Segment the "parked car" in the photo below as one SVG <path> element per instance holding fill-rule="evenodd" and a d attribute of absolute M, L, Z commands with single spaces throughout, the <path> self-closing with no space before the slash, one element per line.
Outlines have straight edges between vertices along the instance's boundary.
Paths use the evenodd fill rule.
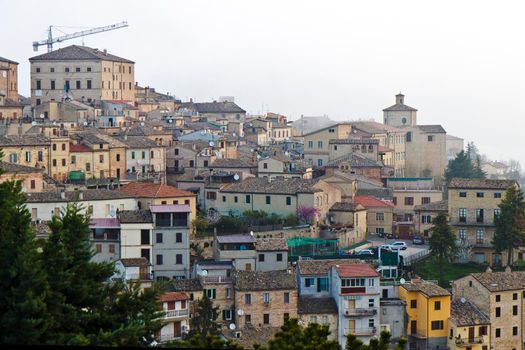
<path fill-rule="evenodd" d="M 399 241 L 397 241 L 391 244 L 391 249 L 394 250 L 406 250 L 407 248 L 407 244 L 405 242 Z"/>
<path fill-rule="evenodd" d="M 374 255 L 373 251 L 370 249 L 364 249 L 357 252 L 356 256 L 357 255 Z"/>
<path fill-rule="evenodd" d="M 391 246 L 387 244 L 382 244 L 384 245 L 381 245 L 377 248 L 380 249 L 386 250 L 388 251 L 392 251 L 392 250 Z"/>
<path fill-rule="evenodd" d="M 393 234 L 391 233 L 377 233 L 377 236 L 381 238 L 385 238 L 390 239 L 394 238 Z"/>
<path fill-rule="evenodd" d="M 412 243 L 415 245 L 421 245 L 425 244 L 425 241 L 423 237 L 419 236 L 415 236 L 413 239 Z"/>

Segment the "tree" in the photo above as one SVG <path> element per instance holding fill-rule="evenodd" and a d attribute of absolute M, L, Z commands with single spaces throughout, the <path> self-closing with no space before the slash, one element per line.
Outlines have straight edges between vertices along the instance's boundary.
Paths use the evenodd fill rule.
<path fill-rule="evenodd" d="M 500 252 L 506 250 L 508 252 L 507 259 L 507 265 L 511 265 L 513 261 L 513 252 L 514 248 L 517 248 L 525 242 L 525 203 L 523 193 L 516 187 L 512 186 L 506 191 L 505 196 L 499 205 L 500 210 L 500 214 L 495 216 L 495 229 L 494 238 L 492 243 L 497 252 Z"/>
<path fill-rule="evenodd" d="M 318 211 L 317 208 L 313 207 L 307 207 L 301 206 L 297 208 L 296 215 L 298 220 L 308 224 L 312 224 L 315 217 Z"/>
<path fill-rule="evenodd" d="M 203 340 L 199 334 L 195 334 L 187 339 L 173 341 L 162 345 L 162 347 L 170 348 L 173 347 L 180 348 L 201 349 L 205 349 L 209 348 L 220 349 L 243 350 L 243 347 L 234 341 L 230 340 L 225 340 L 220 337 L 221 336 L 208 334 Z"/>
<path fill-rule="evenodd" d="M 318 350 L 339 350 L 339 346 L 338 342 L 332 340 L 328 340 L 328 336 L 330 333 L 328 325 L 320 325 L 316 323 L 310 323 L 306 328 L 302 328 L 298 323 L 297 318 L 289 318 L 284 321 L 284 323 L 279 332 L 276 333 L 272 339 L 270 339 L 267 346 L 261 346 L 257 344 L 253 347 L 257 350 Z"/>
<path fill-rule="evenodd" d="M 190 329 L 189 336 L 192 337 L 196 335 L 200 336 L 200 343 L 206 344 L 208 348 L 212 346 L 207 341 L 211 339 L 207 335 L 218 335 L 220 328 L 216 321 L 218 317 L 219 313 L 218 314 L 219 307 L 214 307 L 212 301 L 205 295 L 201 299 L 197 301 L 194 314 L 190 321 Z"/>
<path fill-rule="evenodd" d="M 441 213 L 432 220 L 432 227 L 430 228 L 431 234 L 429 241 L 430 255 L 436 258 L 441 266 L 452 259 L 456 255 L 457 249 L 456 237 L 454 235 L 447 221 L 447 217 L 445 214 Z M 441 267 L 440 272 L 440 284 L 443 284 L 444 280 L 443 275 L 443 270 Z"/>
<path fill-rule="evenodd" d="M 371 338 L 368 345 L 364 345 L 362 341 L 358 339 L 354 334 L 348 334 L 346 343 L 345 350 L 388 350 L 390 346 L 391 340 L 391 333 L 387 331 L 382 331 L 379 338 Z M 403 350 L 406 343 L 406 339 L 400 338 L 397 343 L 396 350 Z"/>
<path fill-rule="evenodd" d="M 37 249 L 36 239 L 31 227 L 31 215 L 25 205 L 25 197 L 22 191 L 21 182 L 9 180 L 0 184 L 0 323 L 0 343 L 7 344 L 40 344 L 48 328 L 47 310 L 45 300 L 49 290 L 40 255 Z"/>
<path fill-rule="evenodd" d="M 201 234 L 205 233 L 208 229 L 209 225 L 209 220 L 203 217 L 202 215 L 198 214 L 195 219 L 192 220 L 191 225 L 193 229 L 193 236 L 196 236 L 197 234 Z"/>
<path fill-rule="evenodd" d="M 450 160 L 445 171 L 445 179 L 448 183 L 452 178 L 485 178 L 486 174 L 482 170 L 481 168 L 479 156 L 476 156 L 475 163 L 469 154 L 473 151 L 466 151 L 462 151 L 458 153 L 454 159 Z"/>

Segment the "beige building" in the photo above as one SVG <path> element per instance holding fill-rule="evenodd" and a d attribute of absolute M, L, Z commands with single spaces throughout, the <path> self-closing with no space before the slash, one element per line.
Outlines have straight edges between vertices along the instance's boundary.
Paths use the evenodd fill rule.
<path fill-rule="evenodd" d="M 391 202 L 378 199 L 372 196 L 354 196 L 354 203 L 362 205 L 367 211 L 366 221 L 367 225 L 367 233 L 382 235 L 388 235 L 393 233 L 393 212 L 394 206 Z"/>
<path fill-rule="evenodd" d="M 48 182 L 44 181 L 43 170 L 37 168 L 21 165 L 0 161 L 0 172 L 3 172 L 0 175 L 0 183 L 11 180 L 16 180 L 22 182 L 22 190 L 27 193 L 36 192 L 42 192 L 47 189 L 47 183 Z"/>
<path fill-rule="evenodd" d="M 29 134 L 24 136 L 18 135 L 0 136 L 0 149 L 2 149 L 3 155 L 3 161 L 15 164 L 45 169 L 49 176 L 50 160 L 50 153 L 51 143 L 50 138 L 40 134 Z"/>
<path fill-rule="evenodd" d="M 406 131 L 406 149 L 405 172 L 405 177 L 433 177 L 436 184 L 441 184 L 447 164 L 446 161 L 446 132 L 441 125 L 419 125 L 415 126 L 409 126 L 402 129 Z"/>
<path fill-rule="evenodd" d="M 135 102 L 135 93 L 134 62 L 108 53 L 109 52 L 82 46 L 72 45 L 54 51 L 30 58 L 31 68 L 31 101 L 33 106 L 50 101 L 61 101 L 66 97 L 80 101 L 121 100 Z"/>
<path fill-rule="evenodd" d="M 433 202 L 426 204 L 416 205 L 414 208 L 415 215 L 414 216 L 414 233 L 421 236 L 426 237 L 430 237 L 430 229 L 433 225 L 432 224 L 432 220 L 440 214 L 448 214 L 448 202 L 446 199 L 441 201 Z"/>
<path fill-rule="evenodd" d="M 23 113 L 23 105 L 18 102 L 17 100 L 13 100 L 8 98 L 0 91 L 0 121 L 5 120 L 16 120 L 22 117 Z"/>
<path fill-rule="evenodd" d="M 8 99 L 17 102 L 18 100 L 18 63 L 14 61 L 1 57 L 0 58 L 0 95 L 4 95 Z"/>
<path fill-rule="evenodd" d="M 257 176 L 260 177 L 270 179 L 274 179 L 279 177 L 283 178 L 312 179 L 312 168 L 308 166 L 305 166 L 300 162 L 292 160 L 288 157 L 280 155 L 274 155 L 258 160 L 258 167 Z"/>
<path fill-rule="evenodd" d="M 340 123 L 317 130 L 304 135 L 304 159 L 310 161 L 314 167 L 321 167 L 327 164 L 330 158 L 330 140 L 337 139 L 347 139 L 351 135 L 352 129 L 352 125 L 349 123 Z"/>
<path fill-rule="evenodd" d="M 455 158 L 457 154 L 464 150 L 464 139 L 462 138 L 447 134 L 446 137 L 446 154 L 447 162 Z"/>
<path fill-rule="evenodd" d="M 460 299 L 451 301 L 451 306 L 449 322 L 449 327 L 448 348 L 451 350 L 463 350 L 468 348 L 472 350 L 487 350 L 491 348 L 490 335 L 491 334 L 489 317 L 482 312 L 477 306 L 465 299 L 461 300 Z"/>
<path fill-rule="evenodd" d="M 504 197 L 506 190 L 513 186 L 519 186 L 515 180 L 471 179 L 460 179 L 456 178 L 451 180 L 448 186 L 448 212 L 451 226 L 456 235 L 462 243 L 462 245 L 470 251 L 470 259 L 479 263 L 488 263 L 491 265 L 497 265 L 506 264 L 507 260 L 507 251 L 499 253 L 495 252 L 492 243 L 495 229 L 494 222 L 495 216 L 499 214 L 500 210 L 498 206 Z M 523 255 L 521 248 L 516 257 L 516 253 L 514 259 Z"/>
<path fill-rule="evenodd" d="M 348 247 L 361 242 L 366 239 L 367 225 L 367 210 L 362 205 L 348 202 L 337 202 L 329 209 L 329 221 L 333 229 L 333 237 L 328 237 L 331 239 L 337 238 L 340 246 Z"/>
<path fill-rule="evenodd" d="M 405 99 L 403 94 L 400 93 L 394 97 L 396 97 L 396 103 L 393 105 L 383 110 L 383 121 L 385 125 L 394 126 L 394 127 L 417 126 L 417 109 L 404 104 Z"/>
<path fill-rule="evenodd" d="M 298 316 L 304 328 L 313 323 L 324 325 L 328 325 L 330 333 L 328 337 L 329 340 L 337 340 L 338 328 L 338 308 L 333 298 L 328 297 L 299 296 L 298 301 Z"/>
<path fill-rule="evenodd" d="M 491 322 L 483 321 L 485 325 L 490 322 L 490 327 L 481 333 L 486 349 L 524 349 L 524 343 L 523 322 L 525 315 L 523 304 L 523 298 L 525 294 L 525 271 L 512 272 L 507 268 L 505 272 L 493 272 L 489 269 L 483 273 L 474 273 L 452 282 L 452 288 L 454 299 L 465 298 L 484 314 Z M 480 336 L 480 331 L 474 331 L 474 337 Z"/>

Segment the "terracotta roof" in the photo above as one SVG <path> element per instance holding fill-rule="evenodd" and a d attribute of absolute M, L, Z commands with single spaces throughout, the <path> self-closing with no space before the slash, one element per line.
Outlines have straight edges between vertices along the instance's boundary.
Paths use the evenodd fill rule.
<path fill-rule="evenodd" d="M 283 290 L 296 289 L 296 281 L 294 275 L 285 271 L 269 271 L 265 272 L 245 271 L 236 271 L 234 281 L 235 289 L 241 291 L 256 291 L 279 290 Z"/>
<path fill-rule="evenodd" d="M 419 282 L 415 282 L 404 284 L 401 286 L 408 291 L 421 292 L 429 297 L 440 296 L 446 296 L 450 295 L 450 292 L 436 284 L 431 282 L 425 281 L 421 281 Z"/>
<path fill-rule="evenodd" d="M 182 197 L 195 197 L 195 194 L 187 191 L 182 190 L 172 186 L 164 184 L 147 183 L 139 182 L 133 182 L 123 186 L 119 190 L 120 192 L 132 195 L 137 198 L 159 198 Z"/>
<path fill-rule="evenodd" d="M 3 57 L 0 57 L 0 61 L 9 63 L 16 64 L 18 65 L 19 63 L 8 59 Z"/>
<path fill-rule="evenodd" d="M 417 129 L 418 127 L 422 132 L 429 133 L 446 133 L 445 129 L 440 125 L 417 125 Z"/>
<path fill-rule="evenodd" d="M 186 291 L 190 292 L 195 291 L 202 291 L 203 288 L 201 283 L 199 279 L 194 278 L 194 279 L 173 280 L 172 283 L 172 287 L 171 289 L 175 291 Z"/>
<path fill-rule="evenodd" d="M 361 260 L 337 259 L 324 259 L 322 260 L 298 260 L 297 264 L 300 274 L 305 276 L 314 275 L 327 275 L 331 267 L 338 264 L 351 263 L 359 263 Z"/>
<path fill-rule="evenodd" d="M 394 149 L 389 148 L 385 146 L 379 145 L 378 146 L 378 153 L 394 152 Z"/>
<path fill-rule="evenodd" d="M 456 178 L 452 178 L 448 186 L 449 189 L 453 188 L 466 189 L 498 189 L 505 190 L 517 184 L 516 180 L 509 180 L 487 179 L 474 179 Z"/>
<path fill-rule="evenodd" d="M 463 302 L 460 300 L 455 300 L 451 302 L 450 319 L 458 326 L 466 326 L 485 325 L 490 324 L 490 320 L 488 316 L 483 313 L 478 307 L 466 300 Z"/>
<path fill-rule="evenodd" d="M 42 146 L 50 146 L 50 138 L 44 135 L 40 134 L 27 134 L 25 135 L 16 135 L 0 136 L 0 146 L 35 146 L 33 145 Z"/>
<path fill-rule="evenodd" d="M 190 108 L 194 109 L 199 113 L 246 113 L 246 111 L 241 108 L 233 102 L 205 102 L 197 103 L 191 102 L 181 103 L 180 108 Z"/>
<path fill-rule="evenodd" d="M 287 251 L 288 247 L 285 239 L 283 238 L 260 238 L 262 239 L 257 239 L 257 241 L 255 245 L 257 251 Z"/>
<path fill-rule="evenodd" d="M 492 272 L 476 273 L 472 273 L 471 276 L 475 279 L 487 289 L 492 292 L 510 290 L 525 289 L 525 271 L 515 271 L 513 272 Z"/>
<path fill-rule="evenodd" d="M 298 314 L 337 314 L 338 312 L 337 306 L 334 299 L 330 297 L 324 297 L 322 298 L 310 296 L 300 296 L 297 302 Z"/>
<path fill-rule="evenodd" d="M 120 259 L 120 260 L 125 267 L 133 267 L 148 266 L 150 265 L 149 261 L 145 258 L 141 257 L 143 258 L 126 258 Z"/>
<path fill-rule="evenodd" d="M 190 299 L 189 296 L 182 292 L 169 292 L 160 296 L 160 301 L 162 302 L 179 301 L 188 300 Z"/>
<path fill-rule="evenodd" d="M 378 198 L 371 196 L 361 195 L 359 195 L 354 197 L 354 202 L 361 205 L 366 208 L 375 208 L 379 207 L 384 208 L 393 208 L 394 206 L 393 202 L 378 199 Z"/>
<path fill-rule="evenodd" d="M 70 142 L 69 147 L 70 152 L 89 152 L 93 151 L 87 146 L 82 144 L 75 144 L 71 143 Z"/>
<path fill-rule="evenodd" d="M 0 170 L 1 170 L 7 173 L 27 173 L 42 172 L 43 170 L 38 168 L 27 166 L 12 163 L 1 161 L 0 162 Z"/>
<path fill-rule="evenodd" d="M 152 223 L 153 221 L 152 215 L 150 211 L 148 210 L 121 210 L 123 211 L 119 211 L 118 216 L 120 223 Z"/>
<path fill-rule="evenodd" d="M 108 53 L 100 50 L 84 46 L 72 45 L 65 47 L 51 52 L 29 58 L 30 62 L 35 61 L 52 61 L 75 60 L 97 60 L 95 61 L 103 60 L 114 61 L 128 63 L 134 63 L 134 62 Z"/>
<path fill-rule="evenodd" d="M 352 211 L 350 212 L 366 210 L 365 209 L 362 205 L 354 203 L 348 202 L 335 202 L 329 210 L 330 211 L 343 211 L 345 212 Z"/>
<path fill-rule="evenodd" d="M 315 180 L 295 179 L 275 179 L 270 182 L 266 179 L 262 178 L 249 178 L 241 182 L 228 185 L 220 191 L 223 192 L 246 193 L 286 194 L 309 193 L 321 192 L 322 190 L 314 188 L 312 187 L 316 182 Z"/>
<path fill-rule="evenodd" d="M 335 265 L 335 268 L 340 278 L 364 277 L 379 277 L 380 275 L 371 265 L 364 263 L 345 263 L 347 262 Z"/>
<path fill-rule="evenodd" d="M 251 164 L 245 161 L 239 159 L 223 158 L 217 158 L 210 166 L 210 168 L 249 168 L 256 167 L 256 165 L 255 164 Z"/>
<path fill-rule="evenodd" d="M 398 133 L 404 132 L 404 130 L 391 126 L 380 123 L 373 121 L 360 121 L 356 122 L 351 122 L 353 128 L 357 129 L 369 134 L 378 134 L 388 132 L 400 132 Z"/>
<path fill-rule="evenodd" d="M 429 204 L 416 205 L 414 208 L 415 211 L 448 211 L 448 200 L 442 200 L 442 201 L 427 203 Z"/>
<path fill-rule="evenodd" d="M 158 145 L 154 141 L 149 139 L 142 136 L 133 136 L 119 135 L 114 137 L 116 138 L 116 139 L 124 144 L 130 148 L 146 148 L 163 147 L 165 146 Z"/>

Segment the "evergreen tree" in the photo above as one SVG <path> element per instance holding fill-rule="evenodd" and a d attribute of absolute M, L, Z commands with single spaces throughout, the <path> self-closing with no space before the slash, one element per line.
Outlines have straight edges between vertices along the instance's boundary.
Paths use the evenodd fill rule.
<path fill-rule="evenodd" d="M 162 347 L 169 348 L 173 347 L 178 348 L 201 349 L 209 349 L 207 348 L 218 349 L 243 350 L 243 347 L 234 341 L 230 340 L 225 340 L 220 337 L 221 336 L 208 334 L 203 341 L 199 334 L 195 334 L 187 339 L 183 340 L 179 340 L 170 342 L 162 345 Z"/>
<path fill-rule="evenodd" d="M 346 341 L 345 350 L 362 350 L 364 345 L 362 341 L 358 339 L 357 338 L 355 334 L 347 334 L 346 339 Z"/>
<path fill-rule="evenodd" d="M 452 232 L 452 230 L 447 221 L 447 218 L 445 214 L 441 213 L 432 220 L 432 227 L 430 228 L 431 234 L 429 241 L 430 255 L 436 258 L 440 266 L 451 260 L 455 255 L 458 249 L 456 241 L 456 238 Z M 444 284 L 443 269 L 439 269 L 440 273 L 440 284 Z"/>
<path fill-rule="evenodd" d="M 0 184 L 0 323 L 0 343 L 9 344 L 39 344 L 48 327 L 47 321 L 45 300 L 48 289 L 40 255 L 37 249 L 36 240 L 31 227 L 31 216 L 25 205 L 25 196 L 21 189 L 21 182 L 9 180 Z"/>
<path fill-rule="evenodd" d="M 190 322 L 190 329 L 189 336 L 199 335 L 201 343 L 207 344 L 207 335 L 218 335 L 220 327 L 216 321 L 219 314 L 218 312 L 219 308 L 213 306 L 213 302 L 205 295 L 201 299 L 197 301 L 194 314 Z M 212 345 L 209 343 L 208 347 Z"/>
<path fill-rule="evenodd" d="M 510 266 L 513 261 L 513 252 L 514 248 L 517 248 L 525 242 L 525 203 L 523 193 L 517 188 L 513 186 L 506 191 L 505 196 L 499 205 L 501 213 L 495 217 L 495 230 L 493 242 L 492 243 L 498 253 L 505 250 L 508 252 L 507 259 L 507 265 Z"/>
<path fill-rule="evenodd" d="M 462 151 L 458 153 L 454 159 L 450 160 L 445 171 L 445 179 L 447 183 L 453 178 L 485 178 L 486 174 L 482 171 L 479 156 L 476 156 L 475 161 L 471 158 L 468 151 L 466 152 L 462 150 Z"/>
<path fill-rule="evenodd" d="M 364 345 L 362 341 L 358 339 L 354 334 L 349 334 L 345 337 L 347 338 L 346 343 L 345 350 L 387 350 L 390 348 L 391 338 L 391 333 L 387 331 L 381 331 L 379 339 L 374 337 L 370 340 L 368 345 Z M 400 338 L 397 343 L 396 350 L 403 350 L 407 342 L 405 338 Z"/>

